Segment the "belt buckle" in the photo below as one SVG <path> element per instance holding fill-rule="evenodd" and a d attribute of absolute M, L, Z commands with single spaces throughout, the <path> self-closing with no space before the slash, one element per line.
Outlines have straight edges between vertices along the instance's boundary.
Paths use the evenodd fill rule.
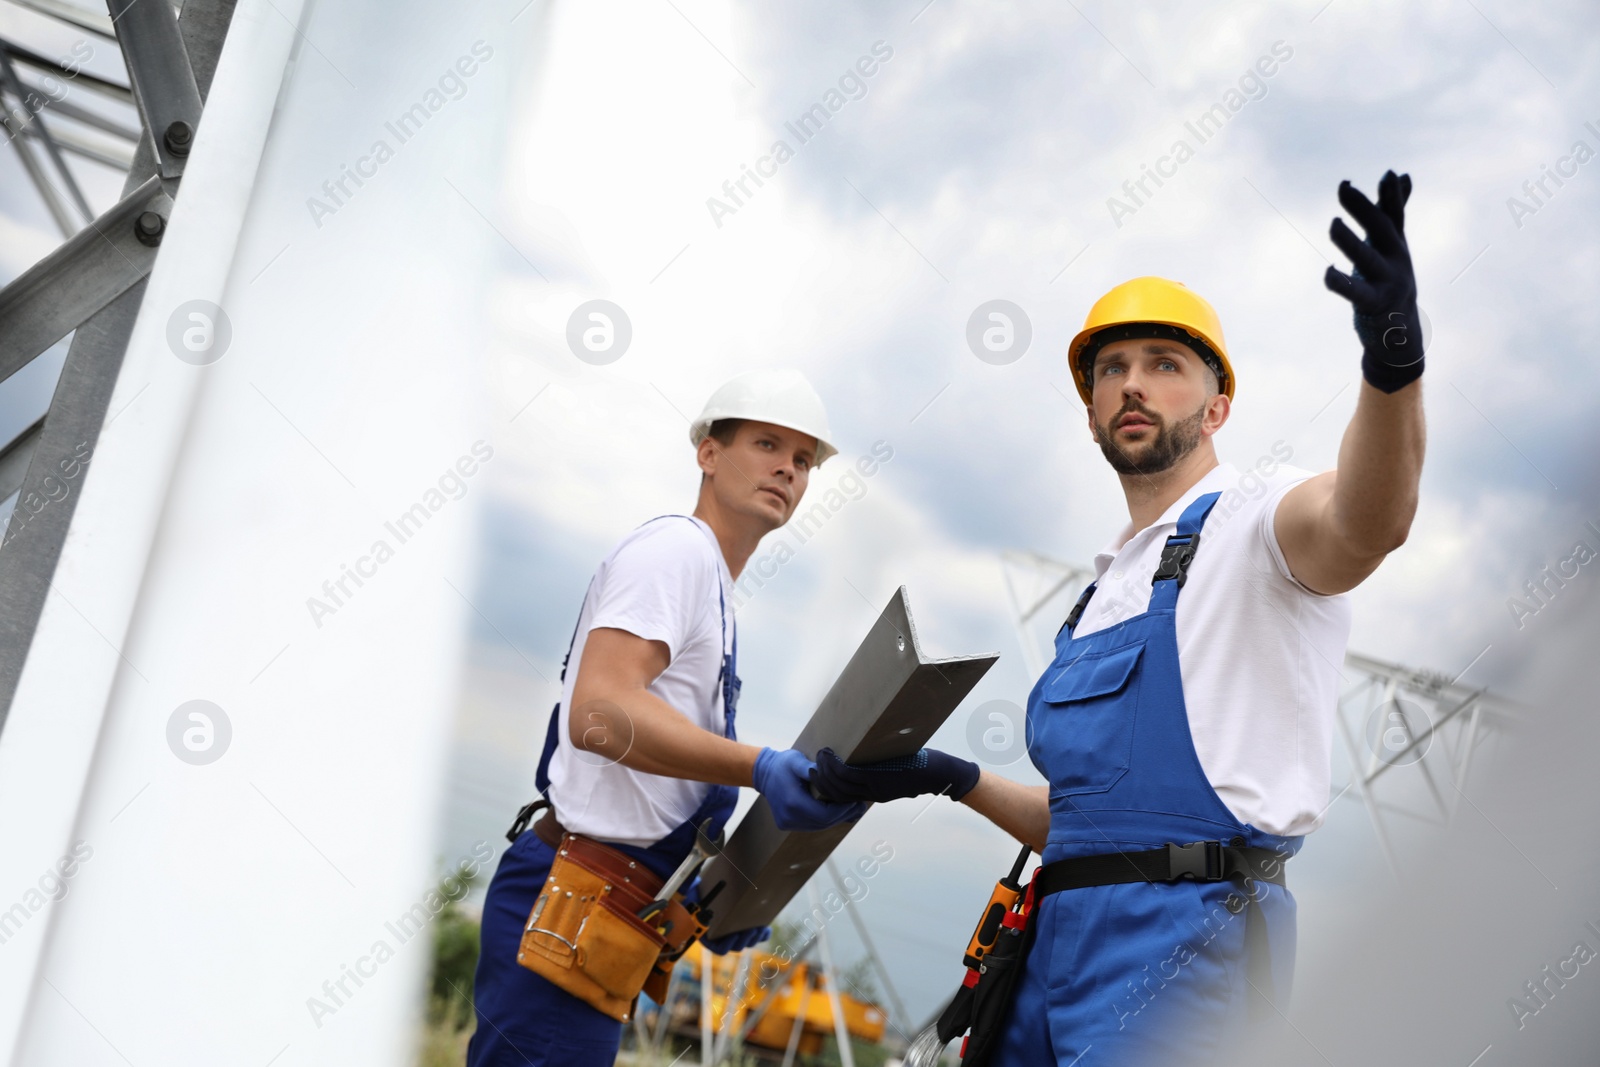
<path fill-rule="evenodd" d="M 1219 881 L 1223 879 L 1221 841 L 1214 840 L 1193 842 L 1185 844 L 1168 843 L 1167 847 L 1171 881 L 1186 878 L 1201 881 Z"/>

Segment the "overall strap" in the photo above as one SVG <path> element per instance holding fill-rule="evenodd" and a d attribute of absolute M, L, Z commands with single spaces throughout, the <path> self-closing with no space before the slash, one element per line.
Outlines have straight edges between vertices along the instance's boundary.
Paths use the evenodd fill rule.
<path fill-rule="evenodd" d="M 1084 590 L 1066 618 L 1062 626 L 1057 633 L 1058 638 L 1062 630 L 1065 630 L 1070 638 L 1082 616 L 1097 586 L 1097 582 L 1091 582 Z"/>
<path fill-rule="evenodd" d="M 724 704 L 725 730 L 724 736 L 731 740 L 736 740 L 735 719 L 738 696 L 743 684 L 736 674 L 737 652 L 737 621 L 735 620 L 732 639 L 731 651 L 722 655 L 718 679 Z M 727 627 L 727 612 L 725 596 L 719 574 L 718 578 L 719 606 L 722 628 L 722 648 L 728 648 Z"/>
<path fill-rule="evenodd" d="M 561 707 L 559 699 L 550 716 L 544 745 L 536 773 L 536 787 L 541 795 L 546 794 L 550 785 L 549 766 L 558 745 Z M 582 611 L 580 606 L 579 620 L 575 624 L 562 665 L 558 683 L 563 687 L 571 655 L 574 648 Z M 592 577 L 584 597 L 585 602 L 593 585 Z"/>
<path fill-rule="evenodd" d="M 1197 551 L 1201 538 L 1201 529 L 1221 494 L 1214 492 L 1199 497 L 1186 507 L 1179 519 L 1175 532 L 1168 537 L 1162 551 L 1158 566 L 1152 578 L 1153 589 L 1150 600 L 1150 610 L 1171 609 L 1175 606 L 1179 590 L 1186 581 L 1188 569 Z"/>

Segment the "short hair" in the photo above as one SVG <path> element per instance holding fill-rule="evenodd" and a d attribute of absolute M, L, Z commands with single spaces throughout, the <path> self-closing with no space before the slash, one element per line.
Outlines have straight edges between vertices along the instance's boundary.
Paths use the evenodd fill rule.
<path fill-rule="evenodd" d="M 740 418 L 725 418 L 712 421 L 706 435 L 712 438 L 724 447 L 731 446 L 739 429 L 747 420 Z"/>

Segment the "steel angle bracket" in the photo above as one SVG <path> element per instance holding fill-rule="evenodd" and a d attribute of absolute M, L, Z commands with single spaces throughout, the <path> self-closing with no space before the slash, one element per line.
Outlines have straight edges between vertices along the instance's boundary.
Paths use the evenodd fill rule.
<path fill-rule="evenodd" d="M 908 755 L 923 747 L 1000 656 L 996 654 L 933 660 L 922 654 L 903 588 L 899 588 L 889 602 L 792 746 L 814 760 L 818 749 L 828 746 L 848 762 L 872 762 Z M 817 832 L 783 832 L 776 827 L 767 801 L 760 797 L 732 834 L 722 853 L 709 861 L 702 875 L 703 894 L 723 882 L 707 937 L 771 923 L 856 824 L 847 823 Z"/>
<path fill-rule="evenodd" d="M 141 216 L 151 212 L 166 220 L 174 204 L 154 174 L 100 216 L 0 290 L 0 382 L 15 373 L 150 274 L 158 249 L 139 240 L 137 228 Z"/>

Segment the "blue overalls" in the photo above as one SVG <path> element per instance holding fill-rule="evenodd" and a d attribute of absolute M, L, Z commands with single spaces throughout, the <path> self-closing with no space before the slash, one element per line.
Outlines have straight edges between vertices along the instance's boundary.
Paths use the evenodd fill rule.
<path fill-rule="evenodd" d="M 531 831 L 523 830 L 502 856 L 485 898 L 480 933 L 480 951 L 472 990 L 478 1025 L 467 1049 L 466 1067 L 610 1067 L 618 1053 L 621 1024 L 522 966 L 516 960 L 525 922 L 549 873 L 555 851 Z M 649 847 L 606 843 L 641 862 L 663 880 L 676 870 L 694 845 L 696 828 L 710 818 L 710 837 L 718 836 L 736 807 L 738 788 L 714 784 L 693 815 Z M 723 655 L 719 676 L 725 715 L 725 736 L 734 740 L 736 707 L 741 683 L 736 673 L 737 626 L 735 621 L 731 649 Z M 550 718 L 535 784 L 544 795 L 550 786 L 549 769 L 563 724 L 558 703 Z M 719 580 L 719 601 L 724 638 L 728 627 L 726 604 Z M 563 682 L 576 636 L 576 628 L 560 675 Z"/>
<path fill-rule="evenodd" d="M 1296 904 L 1284 887 L 1252 880 L 1247 896 L 1238 882 L 1177 881 L 1088 886 L 1046 895 L 1034 911 L 1035 935 L 993 1063 L 1013 1067 L 1081 1063 L 1083 1067 L 1152 1063 L 1208 1064 L 1225 1056 L 1229 1032 L 1246 1017 L 1254 983 L 1278 1005 L 1286 1005 L 1294 953 Z M 1029 756 L 1049 783 L 1050 829 L 1043 862 L 1099 853 L 1130 852 L 1198 841 L 1276 850 L 1285 860 L 1298 850 L 1302 839 L 1271 835 L 1239 821 L 1216 794 L 1202 769 L 1191 738 L 1178 658 L 1175 623 L 1181 577 L 1167 577 L 1166 558 L 1181 559 L 1183 572 L 1218 493 L 1199 497 L 1184 510 L 1166 546 L 1147 611 L 1079 639 L 1072 632 L 1093 585 L 1056 638 L 1056 658 L 1030 693 L 1027 715 Z M 1246 930 L 1254 922 L 1267 941 L 1252 984 L 1247 967 Z"/>

